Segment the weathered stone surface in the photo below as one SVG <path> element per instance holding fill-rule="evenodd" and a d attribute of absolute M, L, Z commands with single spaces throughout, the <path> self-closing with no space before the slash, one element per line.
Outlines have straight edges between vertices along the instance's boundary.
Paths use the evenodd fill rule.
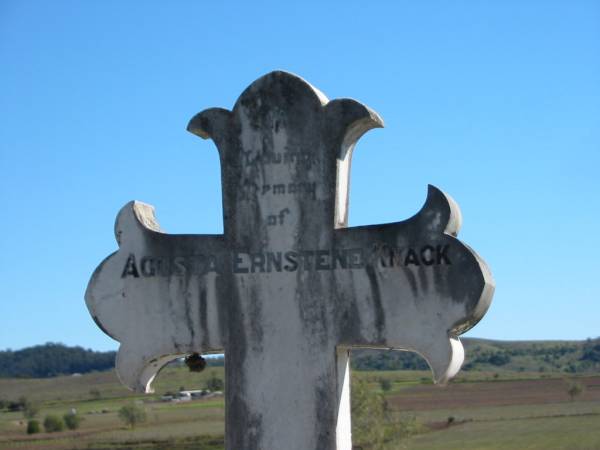
<path fill-rule="evenodd" d="M 203 111 L 191 120 L 187 129 L 204 138 L 212 138 L 219 151 L 222 175 L 224 235 L 170 235 L 160 231 L 151 206 L 133 201 L 119 212 L 114 232 L 120 247 L 97 268 L 86 291 L 86 302 L 99 327 L 121 343 L 116 368 L 122 381 L 133 389 L 147 392 L 156 373 L 167 361 L 184 354 L 226 351 L 226 445 L 229 450 L 351 449 L 350 426 L 348 348 L 371 347 L 416 351 L 426 358 L 437 382 L 444 382 L 459 370 L 464 354 L 458 336 L 481 320 L 490 303 L 495 285 L 486 264 L 456 237 L 462 221 L 457 204 L 447 195 L 430 185 L 425 205 L 413 218 L 397 223 L 347 228 L 348 188 L 352 150 L 359 137 L 371 128 L 384 126 L 377 113 L 349 98 L 331 101 L 299 77 L 283 72 L 273 72 L 252 83 L 242 94 L 231 111 L 216 108 Z"/>

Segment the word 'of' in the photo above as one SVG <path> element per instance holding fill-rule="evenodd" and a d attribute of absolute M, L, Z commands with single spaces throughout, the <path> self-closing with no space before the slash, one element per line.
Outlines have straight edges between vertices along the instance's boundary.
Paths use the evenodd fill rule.
<path fill-rule="evenodd" d="M 267 218 L 267 226 L 283 225 L 285 216 L 290 214 L 290 210 L 287 208 L 281 209 L 278 215 L 268 215 Z"/>

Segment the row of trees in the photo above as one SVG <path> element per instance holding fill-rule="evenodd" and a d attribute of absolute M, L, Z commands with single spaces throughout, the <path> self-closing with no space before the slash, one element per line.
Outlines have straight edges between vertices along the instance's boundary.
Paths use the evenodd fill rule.
<path fill-rule="evenodd" d="M 74 412 L 64 414 L 62 417 L 55 415 L 47 415 L 44 420 L 43 423 L 44 430 L 49 433 L 52 432 L 58 432 L 62 431 L 66 428 L 70 430 L 74 430 L 79 428 L 80 424 L 83 419 L 79 415 Z M 34 434 L 40 432 L 41 430 L 39 421 L 34 419 L 29 419 L 27 426 L 27 434 Z"/>
<path fill-rule="evenodd" d="M 351 365 L 353 369 L 362 370 L 428 370 L 427 362 L 419 355 L 411 352 L 397 351 L 365 350 L 361 349 L 352 351 Z"/>
<path fill-rule="evenodd" d="M 0 351 L 0 377 L 33 377 L 40 378 L 68 374 L 108 370 L 114 368 L 115 352 L 98 352 L 80 347 L 70 347 L 57 343 L 46 344 L 15 351 L 10 350 Z M 475 370 L 481 365 L 503 366 L 511 362 L 513 357 L 528 357 L 534 361 L 571 372 L 578 372 L 600 367 L 600 338 L 588 340 L 582 343 L 563 343 L 551 344 L 523 343 L 513 344 L 505 343 L 491 344 L 483 348 L 478 344 L 469 344 L 469 339 L 464 339 L 470 359 L 465 366 L 465 370 Z M 419 355 L 409 352 L 378 351 L 357 349 L 353 351 L 352 368 L 360 370 L 428 370 L 427 362 Z M 224 358 L 206 358 L 207 366 L 223 366 Z M 183 364 L 180 360 L 172 364 Z"/>
<path fill-rule="evenodd" d="M 83 418 L 75 412 L 70 412 L 65 414 L 61 417 L 56 415 L 50 415 L 46 416 L 43 422 L 43 427 L 46 432 L 58 432 L 62 431 L 66 428 L 70 430 L 78 429 Z M 134 428 L 138 424 L 146 421 L 146 413 L 144 408 L 134 403 L 121 407 L 118 413 L 119 418 L 130 428 Z M 40 431 L 40 425 L 38 421 L 33 418 L 28 421 L 27 434 L 33 434 Z"/>
<path fill-rule="evenodd" d="M 42 378 L 66 374 L 83 373 L 94 371 L 101 371 L 114 368 L 115 352 L 98 352 L 78 347 L 70 347 L 57 343 L 45 343 L 47 344 L 14 351 L 10 350 L 0 351 L 0 377 L 31 377 Z"/>
<path fill-rule="evenodd" d="M 471 340 L 467 338 L 463 340 L 467 348 L 467 360 L 463 370 L 477 370 L 491 366 L 506 366 L 515 360 L 529 367 L 542 367 L 572 373 L 588 371 L 600 367 L 600 338 L 594 339 L 589 339 L 584 342 L 553 343 L 549 342 L 544 343 L 528 342 L 511 343 L 488 341 Z M 425 360 L 417 353 L 361 349 L 352 351 L 352 369 L 365 370 L 427 370 L 428 366 Z"/>
<path fill-rule="evenodd" d="M 9 402 L 3 401 L 0 402 L 0 409 L 7 409 L 12 412 L 21 411 L 25 419 L 28 419 L 27 426 L 27 433 L 32 434 L 39 433 L 42 428 L 42 424 L 45 432 L 60 432 L 66 429 L 73 430 L 77 430 L 84 419 L 74 409 L 62 416 L 53 414 L 47 415 L 41 423 L 36 419 L 40 410 L 40 405 L 22 396 L 18 400 Z M 146 414 L 144 409 L 135 403 L 123 406 L 118 413 L 120 419 L 128 426 L 133 428 L 138 424 L 146 420 Z"/>
<path fill-rule="evenodd" d="M 69 347 L 59 343 L 46 343 L 46 344 L 15 351 L 10 350 L 0 351 L 0 377 L 37 378 L 43 378 L 76 373 L 87 373 L 93 371 L 111 370 L 114 366 L 116 353 L 114 351 L 102 352 L 94 351 L 80 347 Z M 210 367 L 224 366 L 224 361 L 223 357 L 206 358 L 206 365 Z M 183 360 L 176 360 L 170 364 L 177 365 L 183 365 Z"/>
<path fill-rule="evenodd" d="M 592 340 L 588 339 L 584 345 L 582 356 L 580 359 L 583 361 L 594 363 L 600 363 L 600 338 Z"/>

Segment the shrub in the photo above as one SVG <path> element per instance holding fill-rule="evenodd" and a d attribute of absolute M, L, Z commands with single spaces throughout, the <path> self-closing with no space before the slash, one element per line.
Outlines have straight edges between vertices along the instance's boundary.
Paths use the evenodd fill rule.
<path fill-rule="evenodd" d="M 64 424 L 63 419 L 59 417 L 54 415 L 48 415 L 45 419 L 43 424 L 46 432 L 58 432 L 64 430 Z"/>
<path fill-rule="evenodd" d="M 8 410 L 12 412 L 23 411 L 28 403 L 28 401 L 26 397 L 22 396 L 16 401 L 9 401 L 6 406 Z"/>
<path fill-rule="evenodd" d="M 27 424 L 27 434 L 32 434 L 39 433 L 40 429 L 40 425 L 38 421 L 36 420 L 29 420 Z"/>
<path fill-rule="evenodd" d="M 23 403 L 22 409 L 23 415 L 26 419 L 33 419 L 39 412 L 39 405 L 30 401 L 25 400 Z"/>
<path fill-rule="evenodd" d="M 381 390 L 385 392 L 390 391 L 392 388 L 392 383 L 389 379 L 385 378 L 380 378 L 379 382 Z"/>
<path fill-rule="evenodd" d="M 352 435 L 355 442 L 355 447 L 365 450 L 380 450 L 390 448 L 390 444 L 396 444 L 407 437 L 419 432 L 421 428 L 414 415 L 402 415 L 395 418 L 382 392 L 371 388 L 366 381 L 357 378 L 352 380 L 351 393 Z"/>
<path fill-rule="evenodd" d="M 83 419 L 78 415 L 75 413 L 66 413 L 63 417 L 65 425 L 66 425 L 68 429 L 73 430 L 79 428 L 80 424 Z"/>
<path fill-rule="evenodd" d="M 222 379 L 218 377 L 214 374 L 210 375 L 212 376 L 206 381 L 205 389 L 212 391 L 222 391 L 224 387 L 224 383 Z"/>
<path fill-rule="evenodd" d="M 146 419 L 146 414 L 144 409 L 134 404 L 126 405 L 121 408 L 118 413 L 120 419 L 127 425 L 131 428 L 135 428 L 136 425 L 145 421 Z"/>
<path fill-rule="evenodd" d="M 406 438 L 421 432 L 422 427 L 418 422 L 416 416 L 412 414 L 404 414 L 398 419 L 400 420 L 393 421 L 388 417 L 389 426 L 386 429 L 386 442 L 392 442 L 396 443 Z"/>
<path fill-rule="evenodd" d="M 22 411 L 23 409 L 22 405 L 17 401 L 10 401 L 7 406 L 8 410 L 11 412 L 15 412 Z"/>
<path fill-rule="evenodd" d="M 496 366 L 501 366 L 506 364 L 510 362 L 511 359 L 510 356 L 505 353 L 501 352 L 496 352 L 489 356 L 489 363 Z"/>
<path fill-rule="evenodd" d="M 577 382 L 573 382 L 569 384 L 567 391 L 571 401 L 574 401 L 575 397 L 579 396 L 584 390 L 584 386 L 581 383 Z"/>
<path fill-rule="evenodd" d="M 96 388 L 92 388 L 94 389 L 90 389 L 89 393 L 91 398 L 95 400 L 97 400 L 101 398 L 101 394 L 99 390 Z"/>
<path fill-rule="evenodd" d="M 580 359 L 581 360 L 595 362 L 600 362 L 600 341 L 596 340 L 593 341 L 588 339 L 588 340 L 584 346 L 583 353 Z"/>
<path fill-rule="evenodd" d="M 351 388 L 352 432 L 354 439 L 358 445 L 366 449 L 378 449 L 382 447 L 385 436 L 386 408 L 384 397 L 378 392 L 372 392 L 369 388 L 367 382 L 359 379 L 354 379 Z"/>

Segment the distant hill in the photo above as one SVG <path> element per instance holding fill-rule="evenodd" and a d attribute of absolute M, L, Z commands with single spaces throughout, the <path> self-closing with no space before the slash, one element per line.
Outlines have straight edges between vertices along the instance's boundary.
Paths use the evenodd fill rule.
<path fill-rule="evenodd" d="M 499 341 L 469 338 L 462 338 L 466 351 L 466 359 L 462 369 L 468 371 L 507 372 L 550 372 L 583 373 L 600 372 L 600 338 L 583 341 Z M 115 351 L 100 352 L 80 347 L 70 347 L 57 343 L 47 343 L 15 351 L 0 351 L 0 377 L 43 378 L 69 374 L 108 370 L 114 367 Z M 428 370 L 428 365 L 420 355 L 414 353 L 382 350 L 357 349 L 352 351 L 351 363 L 354 370 Z M 223 358 L 208 359 L 208 366 L 223 365 Z"/>
<path fill-rule="evenodd" d="M 600 338 L 583 341 L 499 341 L 470 338 L 462 338 L 466 353 L 465 360 L 462 370 L 473 371 L 488 371 L 497 372 L 506 371 L 529 372 L 548 372 L 587 373 L 600 371 Z M 357 349 L 352 352 L 352 367 L 361 370 L 426 370 L 428 366 L 424 359 L 417 354 L 405 352 Z"/>
<path fill-rule="evenodd" d="M 8 350 L 0 352 L 0 377 L 12 377 L 43 378 L 66 374 L 81 373 L 106 370 L 114 367 L 115 352 L 99 352 L 79 347 L 68 347 L 59 343 L 46 343 L 46 344 L 15 351 Z"/>
<path fill-rule="evenodd" d="M 61 375 L 80 374 L 109 370 L 114 368 L 116 351 L 99 352 L 77 346 L 70 347 L 60 343 L 45 343 L 47 344 L 30 347 L 15 351 L 10 350 L 0 351 L 0 378 L 47 378 Z M 223 358 L 207 358 L 207 365 L 214 367 L 224 365 Z M 184 365 L 180 359 L 170 363 L 174 365 Z"/>

